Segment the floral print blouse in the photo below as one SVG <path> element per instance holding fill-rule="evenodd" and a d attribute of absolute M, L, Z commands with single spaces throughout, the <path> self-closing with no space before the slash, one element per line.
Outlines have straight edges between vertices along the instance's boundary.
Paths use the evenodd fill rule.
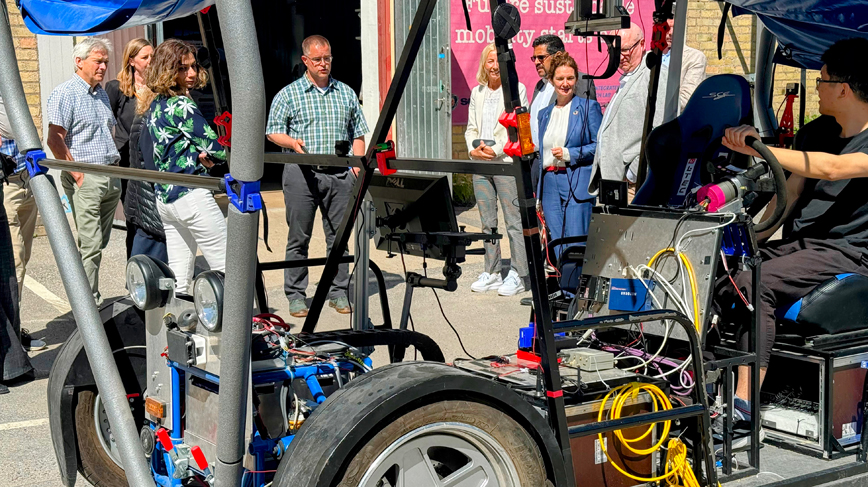
<path fill-rule="evenodd" d="M 217 141 L 218 136 L 208 123 L 192 99 L 185 96 L 177 96 L 169 98 L 158 96 L 151 104 L 148 126 L 154 145 L 154 163 L 159 171 L 196 175 L 206 174 L 207 170 L 198 160 L 200 152 L 206 152 L 215 163 L 225 163 L 227 156 L 225 150 Z M 157 196 L 162 203 L 172 203 L 192 190 L 188 187 L 156 183 L 155 188 Z"/>

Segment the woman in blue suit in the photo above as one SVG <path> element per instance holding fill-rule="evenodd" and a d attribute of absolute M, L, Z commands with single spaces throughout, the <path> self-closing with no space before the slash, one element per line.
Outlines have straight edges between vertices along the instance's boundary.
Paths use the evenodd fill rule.
<path fill-rule="evenodd" d="M 549 78 L 556 90 L 556 103 L 541 110 L 538 116 L 541 146 L 542 172 L 537 193 L 541 203 L 544 220 L 552 240 L 564 237 L 587 235 L 592 207 L 596 199 L 587 192 L 596 146 L 598 132 L 602 118 L 600 105 L 595 101 L 575 96 L 574 89 L 578 74 L 576 61 L 567 52 L 558 52 L 553 57 Z M 560 246 L 556 251 L 558 258 L 561 250 Z"/>

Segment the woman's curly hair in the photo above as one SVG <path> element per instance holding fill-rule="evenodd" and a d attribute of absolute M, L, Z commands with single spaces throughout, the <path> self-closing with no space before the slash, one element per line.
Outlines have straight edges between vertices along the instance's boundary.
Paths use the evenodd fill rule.
<path fill-rule="evenodd" d="M 577 76 L 579 71 L 576 61 L 565 50 L 552 55 L 551 67 L 548 76 L 549 81 L 553 81 L 554 76 L 557 68 L 565 66 L 572 68 Z"/>
<path fill-rule="evenodd" d="M 178 69 L 182 66 L 184 56 L 192 54 L 195 61 L 197 52 L 194 46 L 186 42 L 176 39 L 169 39 L 160 44 L 154 51 L 147 73 L 146 82 L 147 89 L 140 95 L 137 111 L 141 115 L 148 110 L 155 97 L 161 95 L 169 98 L 187 94 L 187 88 L 177 84 L 176 80 Z M 198 79 L 193 89 L 203 88 L 207 82 L 207 72 L 199 67 L 198 74 Z"/>

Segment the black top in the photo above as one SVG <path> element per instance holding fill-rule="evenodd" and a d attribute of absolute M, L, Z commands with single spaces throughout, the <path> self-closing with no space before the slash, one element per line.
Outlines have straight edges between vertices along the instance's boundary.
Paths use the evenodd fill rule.
<path fill-rule="evenodd" d="M 840 246 L 850 247 L 864 253 L 868 253 L 868 178 L 854 178 L 836 181 L 806 179 L 804 189 L 793 211 L 791 229 L 788 240 L 812 238 L 825 240 Z M 803 130 L 810 130 L 799 139 L 797 146 L 800 150 L 825 152 L 835 154 L 868 153 L 868 129 L 851 138 L 840 138 L 841 127 L 830 117 L 821 117 L 800 129 L 799 136 Z"/>
<path fill-rule="evenodd" d="M 111 109 L 117 121 L 117 125 L 115 127 L 114 140 L 121 157 L 120 165 L 124 167 L 129 167 L 129 148 L 128 144 L 130 136 L 130 132 L 135 116 L 137 100 L 135 97 L 129 97 L 120 91 L 119 80 L 113 80 L 106 83 L 105 90 L 109 97 Z"/>

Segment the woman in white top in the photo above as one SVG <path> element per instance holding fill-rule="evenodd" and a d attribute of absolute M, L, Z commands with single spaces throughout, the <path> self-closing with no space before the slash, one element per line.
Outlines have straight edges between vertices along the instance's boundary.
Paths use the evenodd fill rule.
<path fill-rule="evenodd" d="M 566 52 L 560 52 L 553 55 L 549 78 L 556 90 L 556 100 L 554 104 L 541 110 L 538 116 L 541 145 L 542 173 L 536 195 L 541 201 L 544 219 L 552 241 L 567 237 L 587 235 L 591 212 L 596 199 L 587 192 L 596 147 L 597 135 L 602 119 L 601 109 L 597 102 L 574 95 L 574 86 L 577 80 L 578 70 L 575 60 Z M 556 252 L 558 258 L 562 247 L 558 245 Z"/>
<path fill-rule="evenodd" d="M 500 200 L 510 246 L 511 267 L 505 280 L 501 274 L 501 252 L 499 242 L 485 243 L 484 271 L 471 286 L 471 291 L 480 292 L 498 289 L 498 295 L 509 296 L 525 291 L 528 267 L 522 232 L 521 218 L 517 202 L 518 196 L 514 178 L 507 176 L 491 176 L 473 175 L 474 191 L 484 233 L 492 233 L 498 224 L 497 201 Z M 470 98 L 468 121 L 465 137 L 471 159 L 489 161 L 513 161 L 503 153 L 503 146 L 509 141 L 507 130 L 498 121 L 505 106 L 495 44 L 489 44 L 482 51 L 477 78 L 479 85 L 472 90 Z M 528 106 L 525 86 L 519 82 L 519 91 L 521 106 Z"/>

